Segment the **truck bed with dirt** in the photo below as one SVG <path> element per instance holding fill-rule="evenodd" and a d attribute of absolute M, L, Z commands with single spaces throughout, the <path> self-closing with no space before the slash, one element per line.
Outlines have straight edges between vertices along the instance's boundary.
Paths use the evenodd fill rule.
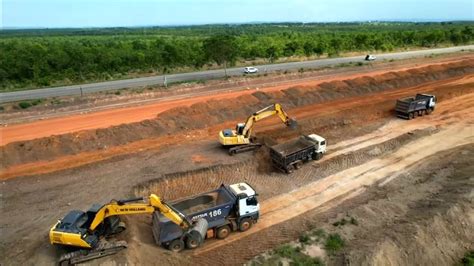
<path fill-rule="evenodd" d="M 311 160 L 318 160 L 322 157 L 326 150 L 326 143 L 325 139 L 312 133 L 311 135 L 299 137 L 280 144 L 275 145 L 270 148 L 270 155 L 272 159 L 272 162 L 275 167 L 288 173 L 291 173 L 295 169 L 299 168 L 304 162 Z"/>

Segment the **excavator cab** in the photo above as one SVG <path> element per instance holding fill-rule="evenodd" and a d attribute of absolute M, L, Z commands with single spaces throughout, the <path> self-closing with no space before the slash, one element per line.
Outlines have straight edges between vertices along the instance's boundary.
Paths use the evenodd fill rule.
<path fill-rule="evenodd" d="M 237 135 L 243 135 L 243 131 L 245 127 L 245 123 L 239 123 L 236 125 L 236 129 Z"/>

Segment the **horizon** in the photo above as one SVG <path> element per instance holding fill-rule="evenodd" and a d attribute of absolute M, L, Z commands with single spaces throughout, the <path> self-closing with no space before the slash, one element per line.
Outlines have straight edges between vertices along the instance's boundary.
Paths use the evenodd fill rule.
<path fill-rule="evenodd" d="M 218 25 L 223 25 L 289 23 L 331 23 L 394 22 L 440 22 L 473 21 L 473 4 L 471 0 L 422 0 L 415 2 L 407 0 L 390 0 L 380 3 L 376 0 L 334 0 L 329 3 L 320 3 L 307 0 L 298 0 L 288 3 L 284 1 L 258 0 L 231 0 L 224 3 L 217 0 L 203 0 L 198 2 L 191 0 L 174 1 L 170 0 L 139 0 L 135 1 L 119 0 L 102 0 L 98 1 L 86 0 L 45 0 L 41 1 L 29 0 L 3 0 L 0 6 L 0 29 L 50 29 L 73 28 L 117 28 L 163 27 Z M 423 9 L 423 14 L 417 11 Z"/>
<path fill-rule="evenodd" d="M 344 21 L 325 22 L 313 21 L 309 22 L 297 21 L 254 21 L 234 23 L 235 22 L 217 23 L 189 24 L 147 25 L 121 26 L 120 25 L 114 26 L 96 26 L 80 27 L 82 26 L 74 27 L 4 27 L 0 30 L 32 30 L 65 29 L 124 29 L 122 28 L 129 29 L 156 28 L 190 27 L 213 26 L 232 26 L 255 25 L 267 25 L 290 24 L 346 24 L 357 23 L 364 24 L 387 23 L 434 23 L 432 24 L 441 23 L 474 23 L 474 20 L 418 20 L 415 19 L 411 20 L 388 20 Z"/>

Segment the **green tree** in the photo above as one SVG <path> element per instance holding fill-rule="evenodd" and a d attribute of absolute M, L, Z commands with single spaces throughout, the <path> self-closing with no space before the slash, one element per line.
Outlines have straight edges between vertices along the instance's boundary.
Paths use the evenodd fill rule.
<path fill-rule="evenodd" d="M 272 63 L 278 59 L 278 51 L 276 47 L 272 45 L 273 46 L 268 47 L 265 52 L 266 56 L 271 63 Z"/>
<path fill-rule="evenodd" d="M 227 78 L 227 63 L 229 62 L 233 63 L 236 59 L 238 55 L 238 51 L 236 43 L 236 37 L 229 35 L 216 35 L 205 40 L 203 44 L 203 49 L 207 59 L 215 62 L 219 65 L 224 65 L 225 74 Z"/>
<path fill-rule="evenodd" d="M 308 57 L 312 55 L 314 53 L 315 47 L 313 43 L 309 41 L 306 41 L 303 46 L 304 52 L 306 57 Z"/>

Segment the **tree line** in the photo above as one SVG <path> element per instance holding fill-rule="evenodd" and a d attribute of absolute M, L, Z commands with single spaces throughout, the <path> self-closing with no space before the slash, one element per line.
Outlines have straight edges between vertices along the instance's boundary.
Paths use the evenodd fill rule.
<path fill-rule="evenodd" d="M 284 24 L 226 25 L 138 29 L 85 29 L 39 30 L 5 30 L 0 33 L 0 90 L 4 91 L 26 87 L 40 87 L 119 78 L 134 73 L 169 73 L 174 71 L 199 69 L 215 63 L 219 65 L 232 65 L 239 60 L 266 59 L 269 63 L 284 57 L 336 56 L 340 53 L 354 51 L 390 51 L 397 49 L 420 47 L 435 47 L 441 45 L 455 45 L 468 44 L 474 41 L 473 23 L 463 23 L 387 23 L 371 24 L 367 23 L 325 24 Z"/>

